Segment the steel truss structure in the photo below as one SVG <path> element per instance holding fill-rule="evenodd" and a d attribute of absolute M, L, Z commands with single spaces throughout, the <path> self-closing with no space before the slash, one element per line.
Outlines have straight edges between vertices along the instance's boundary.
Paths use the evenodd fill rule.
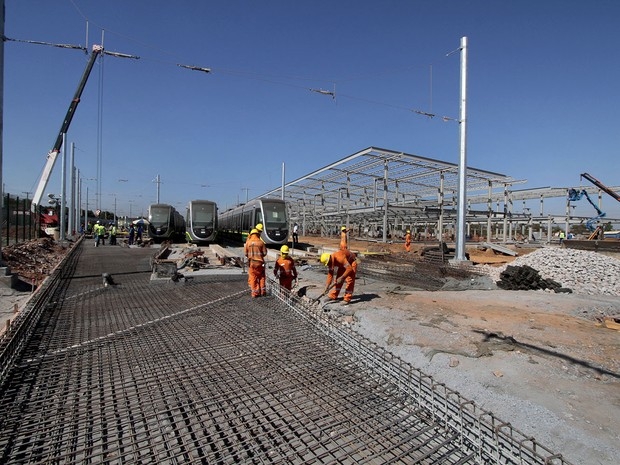
<path fill-rule="evenodd" d="M 367 227 L 373 224 L 380 225 L 385 234 L 388 228 L 396 228 L 440 222 L 451 221 L 456 217 L 458 185 L 458 164 L 376 147 L 369 147 L 288 183 L 261 196 L 283 198 L 289 202 L 291 219 L 300 223 L 305 230 L 325 233 L 342 224 Z M 470 207 L 468 216 L 496 216 L 492 209 L 491 198 L 504 194 L 511 185 L 525 181 L 517 181 L 509 176 L 484 170 L 467 167 L 467 194 L 482 199 L 491 207 L 477 211 Z"/>
<path fill-rule="evenodd" d="M 407 228 L 444 231 L 444 225 L 456 226 L 458 190 L 458 164 L 382 148 L 368 147 L 263 194 L 259 198 L 273 197 L 285 199 L 289 204 L 291 221 L 299 223 L 303 234 L 318 233 L 325 235 L 336 233 L 341 225 L 353 227 L 358 236 L 374 234 L 385 241 L 392 230 L 401 235 Z M 527 180 L 516 180 L 510 176 L 468 166 L 466 178 L 467 205 L 466 220 L 468 229 L 475 224 L 485 226 L 487 237 L 494 223 L 501 223 L 504 239 L 511 237 L 513 228 L 528 226 L 531 230 L 533 223 L 545 224 L 561 222 L 567 225 L 572 221 L 583 221 L 582 217 L 571 217 L 567 200 L 566 213 L 548 214 L 544 212 L 544 199 L 567 198 L 568 187 L 543 187 L 528 189 L 512 189 L 516 185 L 524 184 Z M 530 208 L 515 208 L 515 203 L 539 200 L 539 212 L 530 211 Z M 602 196 L 599 188 L 584 187 L 589 194 Z M 615 191 L 620 191 L 619 187 L 611 187 Z"/>

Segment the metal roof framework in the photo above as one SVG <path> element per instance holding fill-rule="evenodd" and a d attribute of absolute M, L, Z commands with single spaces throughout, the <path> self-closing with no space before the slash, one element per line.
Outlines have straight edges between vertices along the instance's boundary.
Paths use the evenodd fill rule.
<path fill-rule="evenodd" d="M 283 198 L 289 203 L 291 219 L 330 224 L 360 223 L 364 221 L 434 221 L 446 215 L 453 217 L 456 213 L 458 186 L 458 164 L 376 147 L 369 147 L 285 184 L 283 197 L 281 186 L 260 196 Z M 482 199 L 490 206 L 490 199 L 504 194 L 511 185 L 525 181 L 517 181 L 509 176 L 489 171 L 468 167 L 466 176 L 467 194 Z M 484 211 L 486 217 L 490 207 Z"/>

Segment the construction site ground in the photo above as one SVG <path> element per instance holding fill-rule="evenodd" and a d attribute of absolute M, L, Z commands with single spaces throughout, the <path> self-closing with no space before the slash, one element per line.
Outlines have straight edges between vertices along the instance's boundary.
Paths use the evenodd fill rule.
<path fill-rule="evenodd" d="M 620 315 L 620 305 L 617 297 L 550 293 L 542 291 L 466 290 L 428 291 L 361 276 L 357 281 L 352 305 L 344 306 L 340 302 L 324 304 L 324 310 L 366 337 L 510 423 L 519 430 L 562 454 L 573 464 L 616 464 L 620 447 L 620 334 L 592 318 L 589 309 L 598 305 L 616 305 Z M 317 297 L 325 286 L 325 270 L 316 260 L 314 252 L 337 249 L 338 240 L 334 238 L 301 237 L 301 245 L 313 252 L 306 259 L 299 253 L 300 288 L 310 297 Z M 19 290 L 2 290 L 0 315 L 3 322 L 13 317 L 15 309 L 23 306 L 30 294 L 28 287 L 40 282 L 43 266 L 29 276 L 21 263 L 8 261 L 5 254 L 5 263 L 24 276 L 23 285 Z M 389 244 L 351 241 L 350 248 L 363 254 L 402 261 L 417 256 L 422 245 L 414 245 L 414 250 L 406 255 L 402 243 Z M 513 257 L 468 247 L 469 258 L 475 263 L 498 264 L 510 262 Z M 54 249 L 42 248 L 35 253 L 62 256 L 67 247 Z M 520 249 L 519 254 L 527 253 L 529 249 Z"/>
<path fill-rule="evenodd" d="M 536 291 L 474 290 L 424 291 L 361 277 L 357 280 L 353 304 L 346 306 L 336 303 L 325 305 L 332 312 L 337 312 L 359 332 L 410 363 L 510 422 L 517 428 L 562 451 L 573 463 L 604 464 L 618 463 L 620 449 L 620 331 L 609 328 L 593 317 L 596 308 L 614 306 L 620 315 L 620 298 L 613 296 L 593 296 Z M 349 242 L 350 249 L 360 253 L 381 254 L 388 260 L 410 260 L 431 244 L 414 244 L 411 253 L 404 252 L 404 244 L 360 241 Z M 516 257 L 493 252 L 490 248 L 467 247 L 468 257 L 473 263 L 500 266 L 511 262 Z M 315 285 L 322 290 L 325 285 L 324 272 L 301 271 L 301 285 Z M 301 238 L 319 250 L 335 250 L 338 246 L 338 238 Z M 535 250 L 526 246 L 516 249 L 521 256 Z"/>

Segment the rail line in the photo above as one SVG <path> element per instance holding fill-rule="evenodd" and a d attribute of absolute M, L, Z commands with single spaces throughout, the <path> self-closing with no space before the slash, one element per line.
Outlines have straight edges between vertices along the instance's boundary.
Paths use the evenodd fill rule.
<path fill-rule="evenodd" d="M 147 464 L 319 464 L 570 464 L 565 459 L 420 371 L 346 327 L 302 299 L 274 287 L 267 298 L 250 299 L 245 275 L 215 275 L 186 282 L 151 282 L 148 249 L 96 248 L 78 244 L 50 279 L 40 297 L 26 309 L 1 342 L 0 417 L 0 464 L 41 464 L 124 463 Z M 104 288 L 100 277 L 103 272 L 111 273 L 118 284 Z"/>

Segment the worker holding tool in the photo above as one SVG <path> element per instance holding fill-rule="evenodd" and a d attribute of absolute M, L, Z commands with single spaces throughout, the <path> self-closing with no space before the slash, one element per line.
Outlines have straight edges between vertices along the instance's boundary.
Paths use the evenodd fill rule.
<path fill-rule="evenodd" d="M 283 245 L 280 250 L 281 254 L 279 258 L 276 260 L 274 268 L 274 274 L 278 279 L 281 286 L 289 290 L 293 289 L 293 282 L 297 280 L 298 276 L 294 261 L 289 255 L 289 248 L 287 245 Z"/>
<path fill-rule="evenodd" d="M 347 250 L 348 248 L 348 241 L 347 234 L 349 230 L 348 230 L 346 226 L 342 226 L 341 229 L 340 250 Z"/>
<path fill-rule="evenodd" d="M 251 294 L 253 298 L 266 295 L 265 262 L 265 258 L 267 254 L 267 249 L 265 244 L 260 237 L 260 233 L 256 229 L 252 229 L 244 248 L 246 256 L 248 260 L 248 283 L 251 290 Z"/>
<path fill-rule="evenodd" d="M 356 254 L 348 250 L 339 250 L 331 254 L 327 253 L 323 253 L 320 258 L 321 263 L 328 267 L 327 281 L 323 295 L 328 294 L 329 300 L 337 300 L 339 294 L 344 282 L 346 282 L 343 303 L 348 305 L 351 301 L 355 283 L 358 261 Z M 334 274 L 334 269 L 338 268 L 335 275 Z"/>
<path fill-rule="evenodd" d="M 411 234 L 410 230 L 406 230 L 405 241 L 405 248 L 406 252 L 410 252 L 411 248 Z"/>

